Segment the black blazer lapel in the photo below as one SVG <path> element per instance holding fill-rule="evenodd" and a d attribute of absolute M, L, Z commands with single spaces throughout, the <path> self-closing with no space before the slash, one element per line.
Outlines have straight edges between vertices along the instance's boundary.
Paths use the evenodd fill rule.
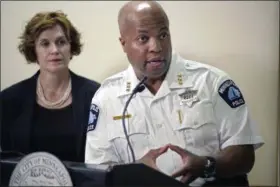
<path fill-rule="evenodd" d="M 85 82 L 80 79 L 77 75 L 71 72 L 72 86 L 72 103 L 73 109 L 74 125 L 75 123 L 77 129 L 76 140 L 76 146 L 75 144 L 77 157 L 81 163 L 84 159 L 84 145 L 86 129 L 86 124 L 85 120 L 86 118 L 85 114 L 86 110 L 86 106 L 85 106 L 87 95 L 86 91 L 84 87 Z"/>
<path fill-rule="evenodd" d="M 21 114 L 14 121 L 11 125 L 11 131 L 10 129 L 11 136 L 11 140 L 15 140 L 12 143 L 12 147 L 15 147 L 20 148 L 19 152 L 26 153 L 30 153 L 31 133 L 33 116 L 35 103 L 36 101 L 36 83 L 39 72 L 37 72 L 34 76 L 30 78 L 26 84 L 22 93 L 20 93 L 23 100 L 22 99 Z"/>
<path fill-rule="evenodd" d="M 86 131 L 87 129 L 89 112 L 92 98 L 97 90 L 99 88 L 100 84 L 92 82 L 89 80 L 79 76 L 70 71 L 72 82 L 72 99 L 73 97 L 72 103 L 74 114 L 74 121 L 76 125 L 77 129 L 76 142 L 77 157 L 79 161 L 80 162 L 84 162 L 85 147 L 86 135 Z"/>

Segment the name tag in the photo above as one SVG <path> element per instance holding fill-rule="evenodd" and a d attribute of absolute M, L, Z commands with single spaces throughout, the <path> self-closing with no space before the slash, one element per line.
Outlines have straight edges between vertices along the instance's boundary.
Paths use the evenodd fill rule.
<path fill-rule="evenodd" d="M 113 116 L 113 120 L 118 120 L 122 119 L 123 116 L 121 115 L 119 116 Z M 128 114 L 123 117 L 125 118 L 131 118 L 131 114 Z"/>

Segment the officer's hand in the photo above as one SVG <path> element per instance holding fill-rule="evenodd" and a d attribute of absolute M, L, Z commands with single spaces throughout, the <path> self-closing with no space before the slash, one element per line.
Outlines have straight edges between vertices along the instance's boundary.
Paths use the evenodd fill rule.
<path fill-rule="evenodd" d="M 190 183 L 198 177 L 202 175 L 204 170 L 204 168 L 207 162 L 206 158 L 195 155 L 188 151 L 181 148 L 181 147 L 174 145 L 170 144 L 169 147 L 170 149 L 174 151 L 180 155 L 183 161 L 183 167 L 178 170 L 174 173 L 172 175 L 174 178 L 182 176 L 181 181 L 181 182 L 186 183 Z"/>
<path fill-rule="evenodd" d="M 157 158 L 168 150 L 168 145 L 166 145 L 166 146 L 158 148 L 159 149 L 152 149 L 142 157 L 139 161 L 148 166 L 154 169 L 159 170 L 156 164 L 156 160 Z"/>

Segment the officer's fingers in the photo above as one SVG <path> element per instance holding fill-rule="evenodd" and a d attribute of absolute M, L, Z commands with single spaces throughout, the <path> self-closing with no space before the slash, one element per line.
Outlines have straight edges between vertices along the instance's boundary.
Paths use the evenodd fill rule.
<path fill-rule="evenodd" d="M 187 174 L 188 171 L 186 167 L 184 167 L 174 172 L 174 173 L 170 176 L 174 178 Z"/>
<path fill-rule="evenodd" d="M 185 156 L 187 152 L 187 151 L 178 146 L 170 144 L 169 147 L 169 148 L 177 153 L 181 156 Z"/>
<path fill-rule="evenodd" d="M 164 153 L 168 150 L 169 146 L 170 145 L 165 145 L 167 146 L 164 146 L 160 148 L 159 148 L 158 152 L 160 155 Z"/>
<path fill-rule="evenodd" d="M 169 147 L 167 145 L 156 149 L 152 149 L 151 151 L 153 158 L 155 158 L 159 157 L 159 156 L 167 151 Z"/>

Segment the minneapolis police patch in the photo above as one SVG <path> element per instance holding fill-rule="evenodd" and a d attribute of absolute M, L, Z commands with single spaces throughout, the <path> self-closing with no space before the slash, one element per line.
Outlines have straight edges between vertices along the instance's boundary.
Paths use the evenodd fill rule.
<path fill-rule="evenodd" d="M 87 132 L 94 130 L 96 128 L 97 120 L 98 122 L 99 112 L 99 107 L 95 104 L 91 104 L 89 116 L 88 126 L 87 128 Z"/>
<path fill-rule="evenodd" d="M 232 108 L 236 108 L 246 103 L 241 92 L 239 89 L 232 80 L 227 80 L 222 83 L 218 90 L 219 94 L 228 105 Z"/>

